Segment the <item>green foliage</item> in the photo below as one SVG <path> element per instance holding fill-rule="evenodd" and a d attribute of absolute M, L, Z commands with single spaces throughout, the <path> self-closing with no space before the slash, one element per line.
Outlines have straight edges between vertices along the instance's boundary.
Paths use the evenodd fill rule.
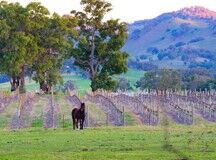
<path fill-rule="evenodd" d="M 135 88 L 140 88 L 141 90 L 148 89 L 157 89 L 158 87 L 158 80 L 157 73 L 153 71 L 151 72 L 149 72 L 145 73 L 144 77 L 140 78 L 139 82 L 138 80 L 137 82 L 135 86 L 137 87 Z"/>
<path fill-rule="evenodd" d="M 95 91 L 100 88 L 101 89 L 109 90 L 113 90 L 114 89 L 116 85 L 116 81 L 114 80 L 109 76 L 107 76 L 109 75 L 105 73 L 107 72 L 103 72 L 95 76 L 94 80 L 93 78 L 90 86 L 91 87 L 93 91 Z"/>
<path fill-rule="evenodd" d="M 69 50 L 73 45 L 69 38 L 71 38 L 76 35 L 76 30 L 74 29 L 76 25 L 76 20 L 71 17 L 62 17 L 56 14 L 50 15 L 48 9 L 44 7 L 39 3 L 35 2 L 29 3 L 26 7 L 22 7 L 19 3 L 8 3 L 4 1 L 0 1 L 0 64 L 1 72 L 10 75 L 13 80 L 10 84 L 15 86 L 15 81 L 21 80 L 21 85 L 24 86 L 25 84 L 25 76 L 27 69 L 34 73 L 34 79 L 38 82 L 47 86 L 51 86 L 57 84 L 58 82 L 62 82 L 61 74 L 60 73 L 60 69 L 63 64 L 64 59 L 68 57 Z"/>
<path fill-rule="evenodd" d="M 205 82 L 199 86 L 198 86 L 197 90 L 202 90 L 203 91 L 208 90 L 209 91 L 213 89 L 216 90 L 216 79 L 211 79 L 213 80 L 207 80 L 209 81 Z"/>
<path fill-rule="evenodd" d="M 75 50 L 72 50 L 72 55 L 75 59 L 75 65 L 88 72 L 90 76 L 92 92 L 100 88 L 107 89 L 114 89 L 115 83 L 111 76 L 116 74 L 120 74 L 127 71 L 127 61 L 128 55 L 126 52 L 122 52 L 121 49 L 124 45 L 127 38 L 127 27 L 126 23 L 121 22 L 117 19 L 118 20 L 112 20 L 104 21 L 104 17 L 111 9 L 111 4 L 101 0 L 82 0 L 81 3 L 84 7 L 83 12 L 72 11 L 73 16 L 77 18 L 79 27 L 78 32 L 78 36 L 76 39 L 76 46 Z"/>
<path fill-rule="evenodd" d="M 181 87 L 181 79 L 179 74 L 178 71 L 169 69 L 165 69 L 161 71 L 159 78 L 159 89 L 162 90 L 169 90 L 167 89 L 173 90 L 180 89 Z"/>
<path fill-rule="evenodd" d="M 13 75 L 18 76 L 22 71 L 24 66 L 26 66 L 31 67 L 39 51 L 39 48 L 35 39 L 30 33 L 29 35 L 29 24 L 30 22 L 27 10 L 18 3 L 8 3 L 4 1 L 1 1 L 0 6 L 0 21 L 1 27 L 0 38 L 1 44 L 0 53 L 1 57 L 0 61 L 1 65 L 1 71 L 8 74 L 12 76 Z"/>
<path fill-rule="evenodd" d="M 132 90 L 133 89 L 130 84 L 130 83 L 127 79 L 123 78 L 120 78 L 117 83 L 115 90 L 117 91 L 118 90 L 125 91 Z"/>
<path fill-rule="evenodd" d="M 195 91 L 196 90 L 206 90 L 203 88 L 209 89 L 208 83 L 210 83 L 214 81 L 211 74 L 208 70 L 204 69 L 190 69 L 192 70 L 187 70 L 182 72 L 181 76 L 182 82 L 182 86 L 183 84 L 182 88 L 189 90 Z"/>
<path fill-rule="evenodd" d="M 69 50 L 73 45 L 68 37 L 70 35 L 72 38 L 75 34 L 75 28 L 76 22 L 73 18 L 69 17 L 61 17 L 55 13 L 50 17 L 49 13 L 46 8 L 42 7 L 39 3 L 30 3 L 27 7 L 34 15 L 32 16 L 33 20 L 36 16 L 37 21 L 35 25 L 33 34 L 38 40 L 39 46 L 40 44 L 41 51 L 38 55 L 37 62 L 36 60 L 34 64 L 33 69 L 36 73 L 33 79 L 37 82 L 46 86 L 50 86 L 54 85 L 58 83 L 62 83 L 62 80 L 60 70 L 67 55 Z"/>
<path fill-rule="evenodd" d="M 178 71 L 170 69 L 164 69 L 157 72 L 155 71 L 145 73 L 144 77 L 143 77 L 138 81 L 137 82 L 135 86 L 138 88 L 140 88 L 142 90 L 146 89 L 161 90 L 165 90 L 163 91 L 170 90 L 176 90 L 181 88 L 181 78 L 179 73 L 178 72 Z"/>

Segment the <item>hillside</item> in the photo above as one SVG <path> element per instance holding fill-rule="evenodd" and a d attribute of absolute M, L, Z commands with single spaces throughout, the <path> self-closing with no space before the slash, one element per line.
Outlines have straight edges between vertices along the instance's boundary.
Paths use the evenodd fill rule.
<path fill-rule="evenodd" d="M 216 12 L 207 9 L 202 7 L 191 7 L 189 8 L 184 8 L 178 11 L 163 14 L 153 19 L 140 21 L 135 22 L 129 25 L 129 37 L 123 49 L 129 53 L 132 57 L 136 57 L 132 61 L 137 61 L 145 63 L 150 63 L 159 67 L 160 68 L 166 67 L 175 68 L 186 68 L 201 67 L 209 69 L 215 69 L 216 55 Z"/>

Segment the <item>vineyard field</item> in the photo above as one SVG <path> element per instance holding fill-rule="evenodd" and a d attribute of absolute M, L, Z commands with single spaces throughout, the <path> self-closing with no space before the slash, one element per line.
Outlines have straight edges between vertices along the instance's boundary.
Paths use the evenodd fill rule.
<path fill-rule="evenodd" d="M 158 95 L 154 92 L 150 93 L 145 92 L 127 93 L 111 93 L 102 91 L 94 93 L 88 93 L 84 96 L 80 96 L 78 92 L 71 92 L 67 95 L 39 95 L 31 92 L 21 95 L 14 94 L 10 95 L 0 94 L 0 133 L 1 137 L 0 146 L 0 159 L 102 159 L 157 159 L 159 156 L 161 160 L 172 159 L 202 160 L 203 159 L 214 160 L 216 156 L 216 120 L 215 105 L 216 103 L 215 92 L 189 93 L 169 93 L 165 95 Z M 81 102 L 85 102 L 86 106 L 86 118 L 83 131 L 72 130 L 71 110 L 76 107 L 80 106 Z"/>

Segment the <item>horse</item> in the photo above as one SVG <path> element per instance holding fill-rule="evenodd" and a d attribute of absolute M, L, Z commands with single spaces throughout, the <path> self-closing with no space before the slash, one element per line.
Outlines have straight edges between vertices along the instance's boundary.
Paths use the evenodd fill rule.
<path fill-rule="evenodd" d="M 74 131 L 76 127 L 78 130 L 78 123 L 80 123 L 80 129 L 83 130 L 83 126 L 85 118 L 85 103 L 81 103 L 81 107 L 78 109 L 79 108 L 74 108 L 71 113 L 72 117 L 73 125 L 73 127 Z"/>

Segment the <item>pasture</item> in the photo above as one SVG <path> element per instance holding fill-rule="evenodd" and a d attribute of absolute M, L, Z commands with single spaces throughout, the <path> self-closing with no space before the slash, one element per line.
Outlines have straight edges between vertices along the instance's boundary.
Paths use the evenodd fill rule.
<path fill-rule="evenodd" d="M 181 125 L 169 126 L 169 139 L 167 145 L 164 141 L 164 128 L 159 126 L 155 127 L 145 126 L 115 127 L 110 127 L 90 128 L 83 131 L 74 131 L 70 128 L 66 129 L 48 129 L 34 128 L 19 130 L 7 130 L 1 129 L 0 132 L 1 137 L 0 146 L 0 159 L 11 159 L 15 160 L 34 159 L 40 160 L 43 159 L 51 159 L 55 160 L 64 159 L 78 159 L 82 160 L 84 159 L 99 160 L 103 159 L 142 160 L 181 160 L 185 159 L 196 160 L 214 160 L 216 156 L 216 129 L 215 125 L 204 125 L 184 126 Z"/>
<path fill-rule="evenodd" d="M 74 83 L 77 89 L 81 95 L 84 95 L 86 91 L 91 90 L 90 87 L 90 80 L 84 78 L 79 75 L 73 74 L 63 74 L 62 77 L 64 82 L 67 82 L 68 80 L 72 80 Z M 124 78 L 128 80 L 131 84 L 132 87 L 134 87 L 134 86 L 139 79 L 144 76 L 145 71 L 141 71 L 133 69 L 129 69 L 128 72 L 117 76 L 114 76 L 115 79 Z M 27 91 L 38 91 L 39 85 L 39 84 L 34 81 L 30 79 L 26 78 L 26 87 Z M 9 82 L 7 83 L 0 83 L 0 90 L 10 90 L 10 84 Z"/>

